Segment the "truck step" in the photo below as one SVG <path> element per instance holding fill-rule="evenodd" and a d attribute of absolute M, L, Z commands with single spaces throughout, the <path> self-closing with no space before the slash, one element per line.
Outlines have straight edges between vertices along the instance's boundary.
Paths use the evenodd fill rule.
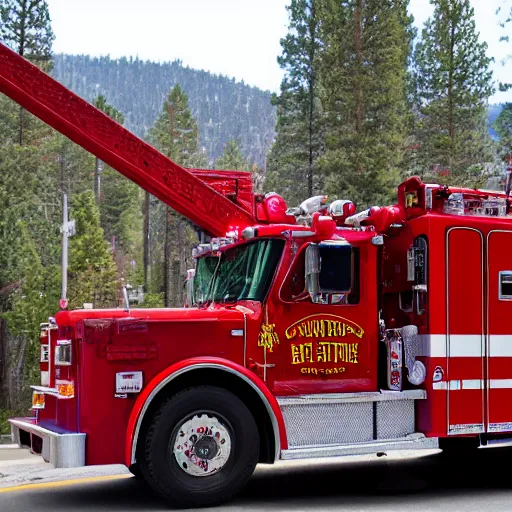
<path fill-rule="evenodd" d="M 438 449 L 438 438 L 428 438 L 420 433 L 415 433 L 402 438 L 390 439 L 383 441 L 375 441 L 367 443 L 346 444 L 317 446 L 307 446 L 282 450 L 281 457 L 282 460 L 291 460 L 311 458 L 336 457 L 350 455 L 360 455 L 384 452 L 395 450 L 409 450 Z"/>

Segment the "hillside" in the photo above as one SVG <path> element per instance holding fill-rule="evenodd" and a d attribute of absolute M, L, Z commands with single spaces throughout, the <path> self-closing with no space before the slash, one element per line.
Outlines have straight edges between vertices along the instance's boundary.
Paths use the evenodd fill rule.
<path fill-rule="evenodd" d="M 245 154 L 249 161 L 265 167 L 267 153 L 275 134 L 276 112 L 270 101 L 270 92 L 261 90 L 230 78 L 183 66 L 181 61 L 158 63 L 131 58 L 112 59 L 108 57 L 95 58 L 85 55 L 55 54 L 53 76 L 59 81 L 85 99 L 91 101 L 100 94 L 106 95 L 108 101 L 125 115 L 125 126 L 139 136 L 144 137 L 159 113 L 165 97 L 173 86 L 179 83 L 188 95 L 190 107 L 199 125 L 200 143 L 212 163 L 223 151 L 226 142 L 234 138 L 240 141 Z M 491 137 L 497 137 L 491 125 L 502 110 L 502 105 L 490 105 L 488 118 Z"/>
<path fill-rule="evenodd" d="M 91 102 L 99 94 L 106 95 L 107 101 L 125 114 L 125 126 L 139 136 L 144 137 L 159 113 L 166 95 L 175 84 L 180 84 L 188 96 L 190 107 L 199 125 L 200 143 L 211 162 L 223 153 L 225 142 L 231 139 L 238 139 L 249 162 L 264 167 L 268 149 L 273 139 L 276 119 L 275 109 L 270 102 L 270 93 L 226 77 L 184 67 L 180 61 L 157 63 L 130 58 L 112 59 L 108 57 L 95 58 L 85 55 L 54 54 L 53 77 L 80 96 Z"/>
<path fill-rule="evenodd" d="M 494 139 L 498 139 L 498 136 L 495 131 L 493 127 L 493 123 L 494 123 L 501 112 L 505 104 L 491 104 L 488 108 L 488 116 L 489 130 L 490 134 Z"/>

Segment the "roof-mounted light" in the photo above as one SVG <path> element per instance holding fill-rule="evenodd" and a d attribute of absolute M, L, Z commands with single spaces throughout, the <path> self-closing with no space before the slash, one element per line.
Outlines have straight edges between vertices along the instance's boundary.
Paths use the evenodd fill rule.
<path fill-rule="evenodd" d="M 258 228 L 252 227 L 246 227 L 242 232 L 242 237 L 247 240 L 250 239 L 254 238 L 258 236 Z"/>

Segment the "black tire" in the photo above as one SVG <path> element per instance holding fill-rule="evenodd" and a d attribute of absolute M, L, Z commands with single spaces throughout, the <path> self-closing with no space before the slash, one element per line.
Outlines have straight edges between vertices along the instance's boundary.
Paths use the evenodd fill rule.
<path fill-rule="evenodd" d="M 473 455 L 480 445 L 480 441 L 478 436 L 473 437 L 459 437 L 439 438 L 439 448 L 442 450 L 445 457 L 461 457 Z"/>
<path fill-rule="evenodd" d="M 143 477 L 139 464 L 132 464 L 128 469 L 131 474 L 135 477 L 135 479 L 139 480 L 143 479 Z"/>
<path fill-rule="evenodd" d="M 140 465 L 141 471 L 149 485 L 173 507 L 198 507 L 215 506 L 230 499 L 243 488 L 251 476 L 257 463 L 259 454 L 259 438 L 258 429 L 253 416 L 247 407 L 238 397 L 224 389 L 211 386 L 201 386 L 183 391 L 166 401 L 155 415 L 145 437 L 144 452 Z M 190 475 L 178 465 L 173 449 L 179 427 L 188 419 L 201 413 L 216 417 L 228 431 L 231 439 L 231 450 L 226 463 L 219 471 L 210 475 L 201 477 Z"/>

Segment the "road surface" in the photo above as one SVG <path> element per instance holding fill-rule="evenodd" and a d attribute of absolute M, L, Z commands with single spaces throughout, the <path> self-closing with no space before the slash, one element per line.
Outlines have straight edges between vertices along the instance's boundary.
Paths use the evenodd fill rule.
<path fill-rule="evenodd" d="M 297 463 L 291 462 L 259 467 L 246 489 L 232 502 L 216 509 L 222 511 L 315 510 L 320 511 L 437 511 L 441 512 L 512 511 L 512 448 L 489 448 L 480 450 L 471 458 L 448 461 L 437 451 L 425 456 L 409 458 L 391 453 L 387 456 L 337 459 Z M 150 494 L 135 479 L 125 474 L 67 481 L 38 483 L 19 488 L 0 488 L 0 511 L 5 512 L 132 512 L 161 511 L 169 509 L 158 498 Z"/>

